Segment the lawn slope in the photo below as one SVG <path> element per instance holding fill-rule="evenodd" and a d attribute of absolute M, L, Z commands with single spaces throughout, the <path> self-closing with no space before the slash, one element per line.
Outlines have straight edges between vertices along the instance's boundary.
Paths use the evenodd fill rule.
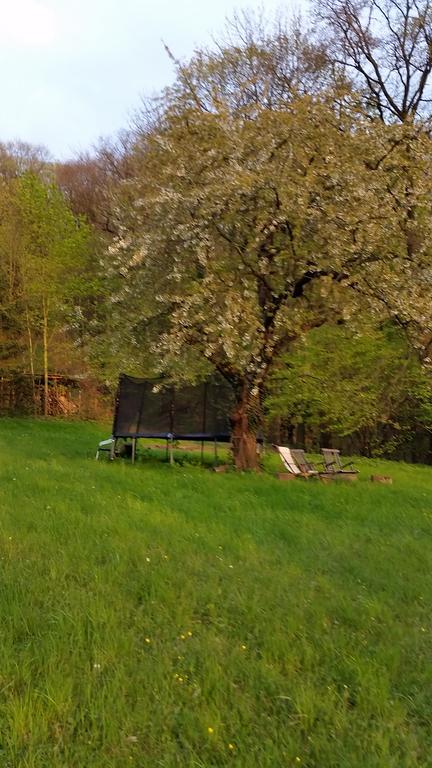
<path fill-rule="evenodd" d="M 356 484 L 281 483 L 269 475 L 219 475 L 184 462 L 173 467 L 148 458 L 132 466 L 126 461 L 94 461 L 95 446 L 106 433 L 97 425 L 2 419 L 0 431 L 0 768 L 155 768 L 197 767 L 276 768 L 408 768 L 432 766 L 432 669 L 431 662 L 432 530 L 432 469 L 381 462 L 359 462 L 362 477 Z M 371 471 L 393 475 L 393 487 L 368 483 Z"/>

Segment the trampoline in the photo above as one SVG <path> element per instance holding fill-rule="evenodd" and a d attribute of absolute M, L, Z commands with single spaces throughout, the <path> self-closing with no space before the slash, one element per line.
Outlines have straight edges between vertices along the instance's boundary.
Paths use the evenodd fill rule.
<path fill-rule="evenodd" d="M 177 441 L 192 441 L 201 443 L 201 457 L 205 442 L 214 442 L 215 458 L 217 458 L 217 443 L 231 441 L 229 414 L 232 410 L 234 402 L 232 389 L 222 377 L 214 376 L 207 381 L 193 386 L 175 387 L 166 385 L 162 380 L 150 380 L 121 374 L 118 383 L 111 439 L 100 442 L 96 456 L 98 459 L 100 451 L 109 451 L 111 460 L 117 456 L 119 440 L 130 441 L 132 462 L 135 462 L 137 443 L 139 439 L 161 439 L 166 441 L 167 453 L 172 464 L 174 445 Z"/>

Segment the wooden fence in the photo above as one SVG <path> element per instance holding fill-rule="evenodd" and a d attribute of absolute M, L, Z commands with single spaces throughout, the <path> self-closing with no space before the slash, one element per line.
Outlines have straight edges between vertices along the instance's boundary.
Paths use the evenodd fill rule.
<path fill-rule="evenodd" d="M 57 417 L 99 419 L 111 419 L 113 399 L 111 393 L 92 379 L 86 378 L 71 377 L 58 374 L 50 374 L 48 380 L 48 415 Z M 5 372 L 0 374 L 0 415 L 42 415 L 44 411 L 44 377 L 40 375 L 33 376 L 26 373 Z"/>

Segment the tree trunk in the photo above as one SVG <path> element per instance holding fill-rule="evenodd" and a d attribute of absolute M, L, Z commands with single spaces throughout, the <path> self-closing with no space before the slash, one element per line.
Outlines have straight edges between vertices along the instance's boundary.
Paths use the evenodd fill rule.
<path fill-rule="evenodd" d="M 26 319 L 28 339 L 29 351 L 29 358 L 31 377 L 32 388 L 33 406 L 33 412 L 36 414 L 37 407 L 36 400 L 35 377 L 34 364 L 34 354 L 33 341 L 30 322 L 28 307 L 26 307 Z"/>
<path fill-rule="evenodd" d="M 44 416 L 49 416 L 49 395 L 48 372 L 48 300 L 44 298 L 43 301 L 43 349 L 44 371 Z"/>
<path fill-rule="evenodd" d="M 232 429 L 231 436 L 233 456 L 236 469 L 243 470 L 257 470 L 259 466 L 259 458 L 257 450 L 257 435 L 256 430 L 251 424 L 251 412 L 254 405 L 256 405 L 256 399 L 251 397 L 250 392 L 245 384 L 243 388 L 235 409 L 231 416 L 231 425 Z"/>

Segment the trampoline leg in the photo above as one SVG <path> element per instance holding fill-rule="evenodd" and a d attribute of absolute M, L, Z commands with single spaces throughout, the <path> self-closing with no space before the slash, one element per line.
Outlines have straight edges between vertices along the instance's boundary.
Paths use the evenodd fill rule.
<path fill-rule="evenodd" d="M 166 459 L 168 462 L 169 454 L 169 441 L 170 440 L 166 439 Z"/>
<path fill-rule="evenodd" d="M 215 440 L 214 443 L 214 464 L 216 464 L 218 460 L 217 444 L 217 440 Z"/>
<path fill-rule="evenodd" d="M 114 460 L 115 456 L 116 445 L 117 443 L 117 439 L 114 439 L 111 445 L 110 452 L 110 460 Z"/>
<path fill-rule="evenodd" d="M 137 438 L 133 438 L 132 441 L 132 464 L 136 463 L 135 462 L 136 452 L 136 448 Z"/>
<path fill-rule="evenodd" d="M 172 465 L 174 464 L 173 445 L 173 438 L 171 438 L 169 444 L 170 463 Z"/>

